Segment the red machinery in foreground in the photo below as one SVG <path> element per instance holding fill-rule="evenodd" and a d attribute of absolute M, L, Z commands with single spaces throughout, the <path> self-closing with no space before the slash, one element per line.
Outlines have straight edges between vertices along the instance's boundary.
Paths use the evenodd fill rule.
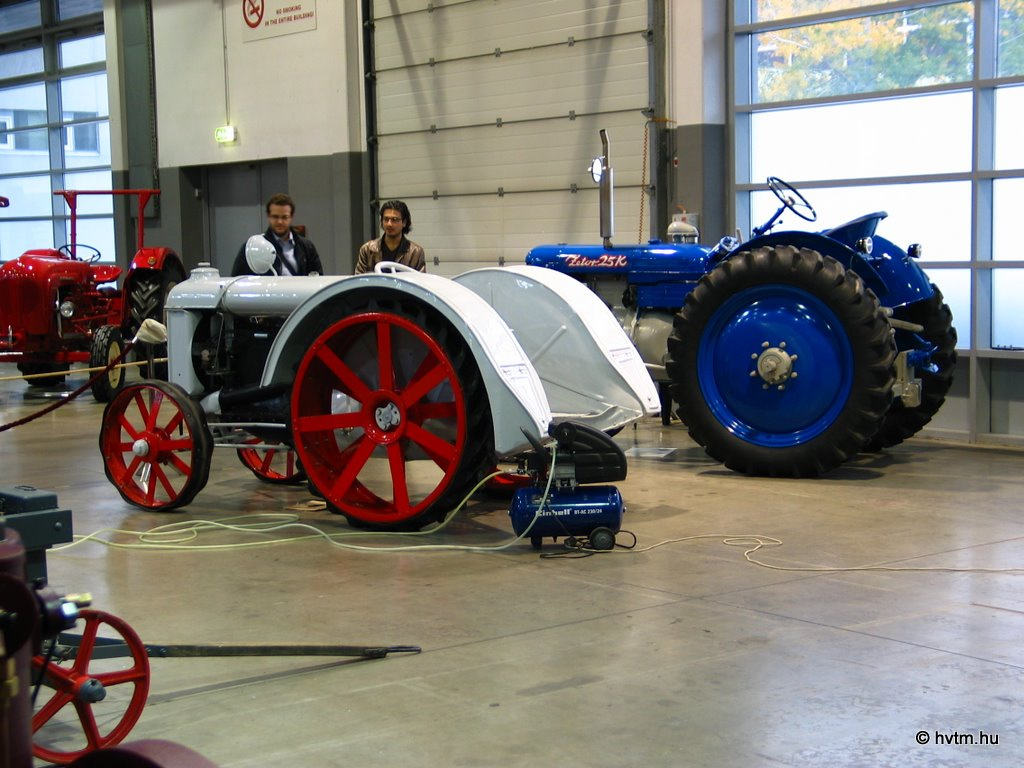
<path fill-rule="evenodd" d="M 215 764 L 180 744 L 159 739 L 124 741 L 141 717 L 150 691 L 150 657 L 330 656 L 381 659 L 392 653 L 419 653 L 419 646 L 274 645 L 147 645 L 124 619 L 89 607 L 89 595 L 60 595 L 47 584 L 45 552 L 51 546 L 72 541 L 72 511 L 58 507 L 55 494 L 23 485 L 0 487 L 0 764 L 4 768 L 33 768 L 33 758 L 76 768 L 216 768 Z"/>
<path fill-rule="evenodd" d="M 179 254 L 166 247 L 144 247 L 144 211 L 149 200 L 160 192 L 155 189 L 120 189 L 112 190 L 61 190 L 53 194 L 63 196 L 70 210 L 70 243 L 56 248 L 31 249 L 0 266 L 0 362 L 15 362 L 32 384 L 61 384 L 71 363 L 86 363 L 93 367 L 103 366 L 121 354 L 125 339 L 132 339 L 145 318 L 163 319 L 164 300 L 171 288 L 186 276 Z M 119 289 L 116 285 L 124 270 L 114 264 L 100 264 L 101 253 L 97 248 L 78 242 L 78 202 L 82 195 L 132 196 L 137 202 L 137 249 Z M 124 368 L 115 368 L 92 384 L 93 395 L 101 402 L 109 401 L 125 382 Z"/>

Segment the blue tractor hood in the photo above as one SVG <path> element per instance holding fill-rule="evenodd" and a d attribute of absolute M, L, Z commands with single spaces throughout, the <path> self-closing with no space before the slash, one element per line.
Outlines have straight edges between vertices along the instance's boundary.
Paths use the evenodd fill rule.
<path fill-rule="evenodd" d="M 661 307 L 678 308 L 699 279 L 708 271 L 710 249 L 694 243 L 668 243 L 652 240 L 645 244 L 606 247 L 599 244 L 553 244 L 536 246 L 527 253 L 525 260 L 527 265 L 550 268 L 584 280 L 593 275 L 622 275 L 637 291 L 637 304 L 642 307 Z"/>

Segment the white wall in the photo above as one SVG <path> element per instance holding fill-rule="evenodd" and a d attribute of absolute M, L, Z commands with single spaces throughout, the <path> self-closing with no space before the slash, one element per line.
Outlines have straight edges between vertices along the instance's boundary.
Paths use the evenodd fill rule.
<path fill-rule="evenodd" d="M 241 8 L 244 0 L 165 0 L 153 4 L 153 14 L 160 167 L 173 167 L 362 151 L 359 34 L 356 3 L 333 0 L 316 0 L 316 29 L 255 40 L 244 40 L 246 28 Z M 214 128 L 230 123 L 238 127 L 240 139 L 235 145 L 218 145 L 214 140 Z"/>

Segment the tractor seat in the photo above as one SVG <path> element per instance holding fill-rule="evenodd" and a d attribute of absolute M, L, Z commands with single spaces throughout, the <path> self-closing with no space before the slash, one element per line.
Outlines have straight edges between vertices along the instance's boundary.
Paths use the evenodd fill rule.
<path fill-rule="evenodd" d="M 91 268 L 93 278 L 97 284 L 112 282 L 117 280 L 123 270 L 119 267 L 114 265 L 96 265 Z"/>

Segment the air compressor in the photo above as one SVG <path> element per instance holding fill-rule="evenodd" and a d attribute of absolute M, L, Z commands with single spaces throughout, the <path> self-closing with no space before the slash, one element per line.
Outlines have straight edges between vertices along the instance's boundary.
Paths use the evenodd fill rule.
<path fill-rule="evenodd" d="M 609 485 L 588 485 L 625 480 L 627 473 L 625 454 L 609 435 L 585 424 L 573 422 L 562 422 L 549 428 L 549 435 L 555 439 L 555 449 L 549 449 L 535 436 L 525 433 L 534 450 L 520 458 L 520 470 L 532 480 L 532 484 L 515 490 L 509 511 L 512 526 L 517 536 L 528 536 L 534 548 L 540 548 L 544 538 L 587 539 L 591 549 L 606 550 L 615 547 L 615 534 L 620 531 L 625 508 L 619 489 Z"/>

